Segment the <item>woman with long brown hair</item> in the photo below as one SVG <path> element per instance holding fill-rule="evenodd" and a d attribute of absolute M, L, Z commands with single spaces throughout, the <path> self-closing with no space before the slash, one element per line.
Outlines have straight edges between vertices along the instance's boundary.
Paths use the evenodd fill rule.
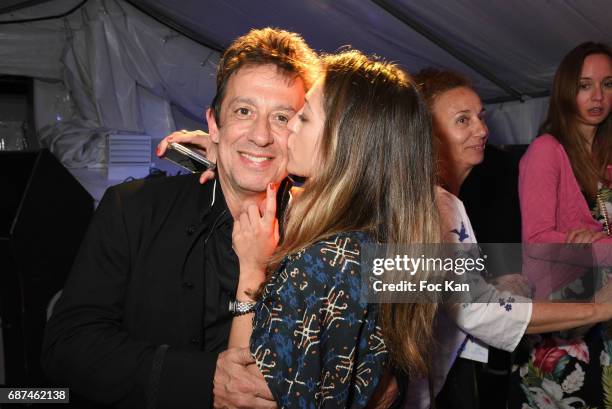
<path fill-rule="evenodd" d="M 599 203 L 599 198 L 608 199 L 606 193 L 612 181 L 612 117 L 609 112 L 612 107 L 612 50 L 607 45 L 589 42 L 580 45 L 571 51 L 562 61 L 556 73 L 547 117 L 541 128 L 542 135 L 532 143 L 521 164 L 521 202 L 523 217 L 524 238 L 526 242 L 559 243 L 592 243 L 610 235 L 610 228 L 604 217 L 606 208 Z M 559 192 L 554 189 L 553 182 L 559 184 Z M 562 193 L 564 200 L 558 200 Z"/>
<path fill-rule="evenodd" d="M 257 208 L 250 208 L 234 225 L 234 246 L 240 260 L 239 301 L 255 301 L 255 291 L 264 280 L 265 286 L 254 309 L 255 316 L 234 317 L 229 346 L 249 346 L 280 407 L 297 407 L 300 402 L 314 402 L 316 407 L 364 407 L 370 399 L 388 362 L 396 369 L 415 376 L 427 374 L 433 320 L 437 304 L 369 304 L 361 299 L 361 275 L 360 257 L 363 245 L 370 243 L 401 244 L 438 242 L 440 235 L 434 203 L 434 166 L 428 111 L 411 79 L 393 64 L 371 60 L 355 50 L 324 58 L 324 74 L 308 93 L 304 107 L 289 123 L 288 172 L 306 178 L 302 194 L 293 198 L 285 218 L 282 241 L 276 249 L 277 228 L 274 216 L 274 189 L 270 187 L 266 209 L 261 216 Z"/>
<path fill-rule="evenodd" d="M 523 241 L 527 243 L 591 244 L 609 246 L 612 242 L 610 235 L 610 215 L 612 211 L 612 67 L 612 50 L 607 45 L 588 42 L 576 47 L 564 57 L 555 75 L 547 118 L 542 127 L 543 134 L 534 140 L 521 161 L 519 187 L 522 218 Z M 529 361 L 517 371 L 521 392 L 511 400 L 515 407 L 612 407 L 612 365 L 612 336 L 604 323 L 578 333 L 554 333 L 536 340 Z M 607 282 L 607 275 L 594 274 L 594 279 L 571 272 L 582 271 L 574 267 L 565 274 L 551 267 L 547 279 L 536 282 L 536 296 L 580 297 L 591 281 L 595 289 Z"/>

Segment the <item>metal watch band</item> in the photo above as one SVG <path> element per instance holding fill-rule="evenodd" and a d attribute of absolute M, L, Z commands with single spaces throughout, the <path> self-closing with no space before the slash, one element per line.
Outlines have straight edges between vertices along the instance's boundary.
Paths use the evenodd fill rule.
<path fill-rule="evenodd" d="M 229 304 L 229 311 L 232 315 L 237 316 L 247 314 L 255 310 L 256 302 L 243 302 L 236 300 L 232 300 Z"/>

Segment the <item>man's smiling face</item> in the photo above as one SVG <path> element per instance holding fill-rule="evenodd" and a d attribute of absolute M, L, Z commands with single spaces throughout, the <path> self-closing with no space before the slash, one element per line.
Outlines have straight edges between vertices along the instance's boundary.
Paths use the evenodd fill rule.
<path fill-rule="evenodd" d="M 288 121 L 304 104 L 304 86 L 301 78 L 289 76 L 272 64 L 265 65 L 248 65 L 241 68 L 230 77 L 221 106 L 220 124 L 217 124 L 211 111 L 206 112 L 211 138 L 217 145 L 218 174 L 222 184 L 240 194 L 246 194 L 264 192 L 269 182 L 280 182 L 286 175 L 287 153 Z"/>

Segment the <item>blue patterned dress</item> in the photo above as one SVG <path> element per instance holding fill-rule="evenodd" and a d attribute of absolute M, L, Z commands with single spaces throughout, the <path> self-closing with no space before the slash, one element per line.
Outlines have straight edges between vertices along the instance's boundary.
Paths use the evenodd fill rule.
<path fill-rule="evenodd" d="M 387 352 L 377 320 L 377 305 L 361 302 L 360 252 L 362 243 L 367 242 L 368 236 L 355 232 L 335 235 L 286 258 L 265 288 L 254 317 L 250 348 L 258 366 L 265 378 L 280 408 L 361 408 L 366 406 L 382 375 L 387 358 Z"/>

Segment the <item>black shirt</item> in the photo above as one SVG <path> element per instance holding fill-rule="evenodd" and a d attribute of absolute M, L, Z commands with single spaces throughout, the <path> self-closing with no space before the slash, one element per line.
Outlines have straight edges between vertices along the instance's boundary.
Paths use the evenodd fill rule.
<path fill-rule="evenodd" d="M 81 395 L 92 401 L 123 408 L 206 408 L 212 403 L 212 382 L 218 353 L 226 347 L 231 321 L 227 306 L 236 291 L 238 272 L 237 258 L 231 249 L 232 220 L 218 183 L 199 184 L 197 175 L 137 181 L 109 188 L 100 203 L 53 315 L 47 326 L 42 354 L 44 368 L 48 376 L 59 385 L 71 387 L 71 394 Z"/>

